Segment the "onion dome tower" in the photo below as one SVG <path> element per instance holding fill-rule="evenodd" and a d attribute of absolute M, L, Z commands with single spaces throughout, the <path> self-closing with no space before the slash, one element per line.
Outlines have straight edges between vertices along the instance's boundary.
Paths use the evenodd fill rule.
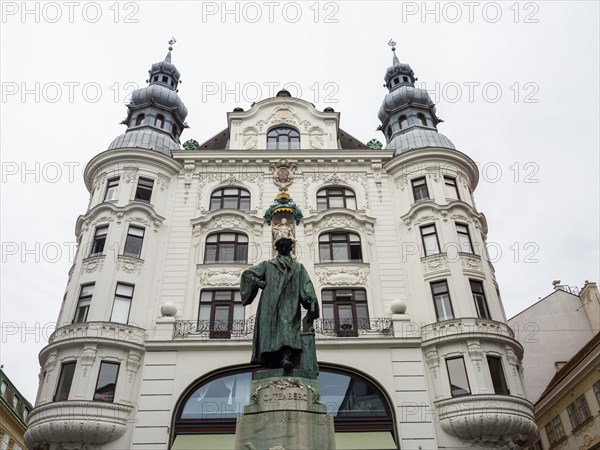
<path fill-rule="evenodd" d="M 159 151 L 170 156 L 172 151 L 181 149 L 179 139 L 183 129 L 188 127 L 185 121 L 188 111 L 176 92 L 180 81 L 180 73 L 171 60 L 172 45 L 176 42 L 173 38 L 169 42 L 168 53 L 163 61 L 153 64 L 149 72 L 148 86 L 133 92 L 128 108 L 128 116 L 122 123 L 128 126 L 126 132 L 118 137 L 110 144 L 109 149 L 139 147 Z"/>
<path fill-rule="evenodd" d="M 410 65 L 400 62 L 395 52 L 395 42 L 389 41 L 392 46 L 393 58 L 392 66 L 388 67 L 384 79 L 386 88 L 390 91 L 385 97 L 379 111 L 378 116 L 382 124 L 381 128 L 386 138 L 386 149 L 394 149 L 396 154 L 413 148 L 432 147 L 455 148 L 452 142 L 446 137 L 437 131 L 437 126 L 442 120 L 437 117 L 435 105 L 426 90 L 415 87 L 414 83 L 417 79 Z"/>

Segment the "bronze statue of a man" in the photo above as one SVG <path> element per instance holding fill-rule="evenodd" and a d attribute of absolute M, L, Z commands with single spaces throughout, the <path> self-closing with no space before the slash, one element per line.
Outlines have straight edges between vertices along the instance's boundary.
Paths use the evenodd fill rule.
<path fill-rule="evenodd" d="M 243 306 L 252 303 L 260 287 L 263 291 L 259 303 L 256 318 L 253 341 L 253 350 L 251 362 L 272 369 L 282 367 L 286 373 L 290 373 L 291 369 L 297 365 L 302 349 L 300 333 L 302 320 L 301 315 L 301 306 L 309 310 L 309 322 L 318 317 L 319 313 L 317 299 L 313 285 L 306 270 L 303 265 L 293 260 L 290 255 L 293 249 L 294 241 L 286 237 L 281 237 L 275 241 L 275 247 L 278 253 L 273 259 L 262 262 L 242 273 L 240 289 Z"/>

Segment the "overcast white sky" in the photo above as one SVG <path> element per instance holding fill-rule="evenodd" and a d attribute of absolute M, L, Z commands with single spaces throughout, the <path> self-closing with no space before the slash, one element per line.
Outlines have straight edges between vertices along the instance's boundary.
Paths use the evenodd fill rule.
<path fill-rule="evenodd" d="M 164 58 L 171 35 L 177 39 L 172 59 L 183 75 L 180 95 L 190 111 L 182 142 L 192 137 L 201 142 L 226 127 L 226 112 L 269 96 L 288 83 L 292 94 L 314 103 L 319 110 L 329 105 L 341 113 L 341 127 L 364 142 L 376 137 L 384 143 L 376 114 L 384 97 L 383 76 L 392 59 L 387 40 L 396 39 L 400 61 L 408 62 L 437 103 L 438 115 L 446 121 L 438 129 L 481 166 L 482 174 L 476 193 L 477 206 L 488 218 L 490 251 L 509 318 L 550 292 L 553 279 L 581 287 L 585 280 L 599 281 L 599 2 L 506 2 L 250 2 L 27 2 L 2 2 L 1 45 L 1 228 L 2 232 L 1 311 L 2 333 L 0 359 L 5 371 L 32 403 L 36 397 L 38 367 L 37 356 L 54 327 L 72 261 L 75 220 L 87 210 L 88 194 L 81 175 L 85 164 L 125 129 L 119 123 L 126 115 L 125 100 L 135 86 L 144 86 L 150 65 Z"/>

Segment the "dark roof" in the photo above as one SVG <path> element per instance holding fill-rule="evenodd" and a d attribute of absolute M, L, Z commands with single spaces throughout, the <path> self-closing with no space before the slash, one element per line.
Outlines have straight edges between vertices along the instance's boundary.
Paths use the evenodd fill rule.
<path fill-rule="evenodd" d="M 227 149 L 228 136 L 229 137 L 228 129 L 226 128 L 201 144 L 200 143 L 200 149 L 219 150 Z M 339 128 L 339 141 L 342 149 L 368 149 L 368 147 L 350 134 Z"/>
<path fill-rule="evenodd" d="M 576 354 L 555 374 L 539 398 L 536 402 L 536 405 L 547 395 L 570 373 L 591 353 L 600 345 L 600 331 Z"/>

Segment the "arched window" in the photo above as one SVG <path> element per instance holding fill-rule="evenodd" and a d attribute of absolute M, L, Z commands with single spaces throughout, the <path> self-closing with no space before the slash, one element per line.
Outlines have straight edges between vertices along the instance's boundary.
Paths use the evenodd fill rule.
<path fill-rule="evenodd" d="M 139 113 L 136 119 L 135 125 L 137 126 L 141 125 L 144 121 L 145 117 L 145 114 L 143 113 Z"/>
<path fill-rule="evenodd" d="M 401 130 L 407 128 L 408 126 L 408 121 L 407 116 L 404 115 L 399 117 L 399 125 Z"/>
<path fill-rule="evenodd" d="M 417 116 L 417 117 L 419 121 L 420 125 L 427 126 L 427 122 L 426 117 L 424 114 L 420 113 Z"/>
<path fill-rule="evenodd" d="M 163 128 L 165 119 L 163 115 L 157 115 L 155 119 L 155 124 L 154 124 L 156 127 Z"/>
<path fill-rule="evenodd" d="M 322 305 L 323 329 L 329 331 L 333 331 L 339 336 L 358 336 L 358 329 L 369 330 L 370 326 L 366 294 L 365 289 L 322 289 Z"/>
<path fill-rule="evenodd" d="M 358 234 L 349 232 L 331 232 L 323 233 L 319 238 L 319 255 L 321 263 L 336 262 L 362 262 L 361 240 Z"/>
<path fill-rule="evenodd" d="M 203 379 L 191 388 L 183 398 L 175 412 L 174 443 L 172 448 L 233 448 L 236 424 L 236 418 L 242 414 L 243 407 L 249 402 L 252 376 L 256 369 L 246 368 L 240 368 L 221 372 L 216 375 Z M 336 367 L 320 364 L 318 378 L 320 385 L 320 401 L 327 406 L 328 414 L 333 416 L 338 449 L 347 448 L 357 448 L 351 445 L 357 439 L 364 440 L 366 436 L 360 437 L 361 433 L 368 433 L 370 448 L 389 449 L 397 449 L 395 434 L 393 408 L 388 396 L 378 384 L 359 373 Z"/>
<path fill-rule="evenodd" d="M 204 263 L 247 263 L 248 247 L 248 239 L 246 235 L 240 233 L 226 232 L 209 235 L 206 240 L 205 258 Z"/>
<path fill-rule="evenodd" d="M 300 148 L 300 135 L 298 131 L 292 128 L 284 127 L 278 127 L 280 128 L 275 128 L 269 131 L 267 135 L 267 149 L 286 150 L 295 150 Z"/>
<path fill-rule="evenodd" d="M 211 195 L 210 206 L 210 210 L 216 210 L 225 208 L 229 208 L 243 210 L 250 210 L 250 194 L 246 189 L 235 187 L 216 189 Z"/>
<path fill-rule="evenodd" d="M 318 190 L 317 197 L 317 210 L 326 210 L 332 208 L 344 208 L 356 210 L 357 209 L 356 196 L 353 190 L 347 188 L 330 187 Z"/>

